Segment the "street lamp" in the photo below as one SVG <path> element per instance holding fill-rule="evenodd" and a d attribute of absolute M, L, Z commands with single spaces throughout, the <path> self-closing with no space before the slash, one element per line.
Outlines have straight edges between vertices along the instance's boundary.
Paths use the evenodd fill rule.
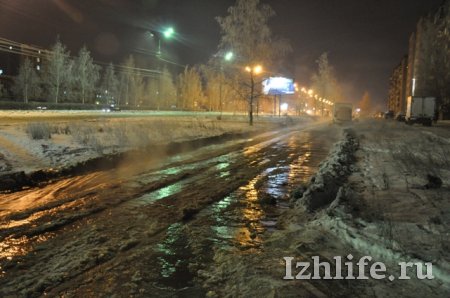
<path fill-rule="evenodd" d="M 233 59 L 234 55 L 234 53 L 230 51 L 226 53 L 224 57 L 225 60 L 227 61 L 231 61 Z"/>
<path fill-rule="evenodd" d="M 172 27 L 170 27 L 166 29 L 163 33 L 164 37 L 168 39 L 169 38 L 175 33 L 174 28 Z"/>
<path fill-rule="evenodd" d="M 256 67 L 255 65 L 254 72 L 256 74 L 260 74 L 262 71 L 262 66 L 258 65 Z"/>
<path fill-rule="evenodd" d="M 175 34 L 175 31 L 173 27 L 169 27 L 164 30 L 158 31 L 150 31 L 150 36 L 153 38 L 157 37 L 158 41 L 158 50 L 156 54 L 157 59 L 164 61 L 161 56 L 162 56 L 161 47 L 161 42 L 162 38 L 169 39 Z M 159 73 L 158 71 L 158 87 L 157 98 L 158 102 L 157 107 L 159 111 L 159 107 L 161 96 L 161 91 L 160 93 L 161 88 L 161 84 L 162 68 L 163 68 L 160 61 L 158 64 Z"/>
<path fill-rule="evenodd" d="M 158 40 L 158 50 L 157 55 L 160 56 L 161 56 L 161 37 L 162 35 L 165 39 L 169 39 L 172 38 L 175 33 L 175 31 L 173 27 L 170 27 L 166 29 L 157 34 Z M 153 37 L 156 35 L 152 33 L 151 36 Z"/>

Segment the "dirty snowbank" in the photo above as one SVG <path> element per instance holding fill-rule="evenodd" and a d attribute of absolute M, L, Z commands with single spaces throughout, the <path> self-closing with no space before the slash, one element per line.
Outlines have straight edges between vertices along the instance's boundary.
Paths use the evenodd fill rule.
<path fill-rule="evenodd" d="M 331 203 L 336 197 L 340 188 L 345 182 L 349 174 L 354 170 L 353 166 L 354 160 L 354 154 L 359 145 L 354 132 L 349 129 L 344 131 L 343 141 L 336 143 L 329 156 L 321 165 L 318 171 L 312 179 L 306 191 L 302 196 L 297 205 L 305 205 L 309 211 L 314 211 Z"/>
<path fill-rule="evenodd" d="M 280 230 L 265 234 L 264 249 L 257 253 L 248 251 L 232 254 L 225 249 L 218 249 L 214 255 L 215 266 L 198 272 L 210 297 L 328 297 L 332 296 L 373 297 L 396 297 L 400 296 L 419 297 L 445 297 L 450 289 L 449 244 L 449 201 L 450 190 L 446 183 L 437 189 L 426 188 L 428 173 L 439 173 L 442 181 L 450 181 L 448 159 L 441 153 L 428 154 L 424 147 L 429 145 L 428 141 L 436 141 L 431 145 L 445 153 L 450 149 L 440 137 L 426 138 L 427 142 L 420 144 L 414 143 L 419 135 L 427 136 L 430 132 L 415 128 L 405 127 L 393 122 L 363 122 L 354 126 L 354 134 L 345 133 L 343 141 L 337 144 L 299 200 L 280 218 Z M 285 262 L 283 257 L 294 257 L 296 261 L 312 262 L 311 256 L 319 256 L 321 261 L 328 261 L 333 264 L 333 257 L 341 256 L 344 260 L 350 253 L 355 261 L 364 256 L 372 256 L 372 262 L 379 261 L 386 263 L 387 276 L 393 275 L 393 282 L 387 278 L 379 280 L 283 280 L 285 273 Z M 410 271 L 411 280 L 397 280 L 400 270 L 398 265 L 400 261 L 409 262 L 433 262 L 433 280 L 417 280 Z M 399 154 L 411 156 L 403 161 L 410 167 L 408 171 L 398 171 Z M 359 151 L 354 152 L 359 143 Z M 293 272 L 299 273 L 294 267 Z"/>

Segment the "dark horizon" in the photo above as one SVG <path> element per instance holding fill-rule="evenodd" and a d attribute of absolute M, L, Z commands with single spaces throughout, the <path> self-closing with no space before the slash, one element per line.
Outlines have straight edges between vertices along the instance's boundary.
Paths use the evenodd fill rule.
<path fill-rule="evenodd" d="M 204 63 L 215 53 L 220 37 L 220 29 L 214 17 L 226 15 L 228 7 L 235 3 L 231 0 L 210 1 L 206 0 L 180 1 L 172 0 L 166 1 L 150 0 L 138 1 L 108 0 L 86 1 L 40 0 L 31 2 L 23 0 L 13 1 L 0 0 L 0 36 L 26 44 L 33 44 L 48 48 L 59 37 L 73 55 L 85 44 L 98 61 L 120 63 L 128 54 L 150 53 L 140 56 L 140 62 L 151 61 L 155 46 L 145 33 L 151 30 L 157 31 L 166 26 L 175 26 L 178 38 L 162 45 L 180 65 Z M 290 71 L 300 85 L 309 85 L 311 76 L 315 69 L 315 61 L 321 53 L 328 52 L 331 65 L 335 66 L 337 77 L 350 101 L 357 102 L 367 89 L 378 106 L 385 107 L 389 78 L 392 70 L 407 52 L 409 35 L 413 32 L 420 17 L 437 9 L 443 0 L 419 1 L 383 1 L 364 3 L 354 0 L 347 0 L 334 3 L 323 0 L 312 1 L 270 0 L 261 2 L 270 4 L 277 14 L 271 22 L 274 35 L 290 39 L 294 51 L 289 58 L 293 66 Z"/>

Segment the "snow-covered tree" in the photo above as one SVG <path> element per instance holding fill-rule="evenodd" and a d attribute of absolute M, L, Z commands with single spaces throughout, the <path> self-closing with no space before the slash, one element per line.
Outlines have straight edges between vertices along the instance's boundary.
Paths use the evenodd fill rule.
<path fill-rule="evenodd" d="M 161 108 L 159 104 L 158 98 L 159 90 L 159 79 L 157 78 L 149 78 L 145 84 L 144 99 L 144 105 L 158 110 Z"/>
<path fill-rule="evenodd" d="M 281 59 L 292 49 L 287 41 L 275 38 L 269 26 L 269 20 L 275 16 L 275 12 L 269 5 L 260 3 L 260 0 L 237 0 L 235 4 L 228 9 L 228 15 L 224 17 L 217 17 L 222 33 L 219 49 L 223 53 L 231 49 L 239 58 L 239 64 L 236 64 L 235 76 L 240 76 L 240 86 L 233 87 L 248 103 L 248 112 L 250 126 L 253 122 L 253 114 L 254 102 L 258 97 L 255 91 L 255 84 L 258 85 L 257 78 L 242 71 L 242 64 L 253 67 L 257 65 L 261 65 L 266 69 L 270 69 L 276 71 L 275 67 L 279 67 Z"/>
<path fill-rule="evenodd" d="M 277 58 L 283 56 L 292 49 L 285 40 L 278 40 L 273 37 L 272 32 L 268 24 L 270 19 L 275 16 L 275 12 L 269 5 L 260 3 L 260 0 L 237 0 L 234 6 L 229 7 L 227 16 L 216 18 L 222 30 L 222 36 L 219 48 L 225 51 L 232 49 L 240 58 L 240 60 L 250 65 L 255 63 L 262 64 L 267 68 L 273 65 Z"/>
<path fill-rule="evenodd" d="M 20 64 L 19 71 L 18 75 L 14 78 L 14 82 L 13 91 L 16 97 L 21 97 L 26 104 L 30 99 L 35 98 L 39 96 L 41 91 L 40 84 L 40 79 L 38 75 L 29 58 L 27 58 Z"/>
<path fill-rule="evenodd" d="M 176 88 L 173 79 L 173 77 L 169 70 L 165 67 L 163 70 L 159 79 L 160 80 L 159 85 L 160 85 L 159 96 L 160 103 L 161 107 L 165 108 L 167 109 L 176 104 Z"/>
<path fill-rule="evenodd" d="M 318 66 L 317 71 L 312 77 L 312 82 L 313 88 L 315 93 L 322 98 L 327 100 L 334 101 L 338 100 L 341 96 L 341 90 L 338 84 L 337 80 L 335 76 L 333 67 L 331 66 L 329 62 L 327 53 L 323 53 L 316 62 Z M 315 107 L 320 109 L 323 117 L 325 105 L 323 101 L 320 101 L 318 106 L 317 100 L 315 100 Z"/>
<path fill-rule="evenodd" d="M 198 109 L 202 108 L 202 104 L 204 101 L 204 97 L 202 85 L 200 76 L 197 70 L 193 67 L 189 67 L 187 66 L 184 71 L 184 72 L 179 75 L 178 83 L 179 101 L 179 106 L 183 109 Z"/>
<path fill-rule="evenodd" d="M 205 86 L 205 91 L 206 103 L 209 111 L 220 110 L 221 90 L 223 91 L 223 87 L 224 83 L 223 74 L 210 67 L 206 66 L 202 66 L 201 69 L 206 83 Z"/>
<path fill-rule="evenodd" d="M 141 106 L 144 101 L 144 97 L 145 85 L 143 79 L 143 78 L 139 72 L 135 71 L 134 71 L 131 77 L 129 91 L 130 93 L 130 97 L 132 101 L 132 105 L 135 107 Z"/>
<path fill-rule="evenodd" d="M 75 59 L 72 74 L 79 98 L 83 104 L 85 103 L 88 98 L 92 98 L 94 92 L 96 88 L 96 85 L 100 77 L 99 73 L 100 67 L 94 64 L 89 52 L 85 46 L 79 52 L 77 58 Z"/>
<path fill-rule="evenodd" d="M 116 76 L 114 69 L 114 66 L 111 62 L 105 69 L 100 89 L 102 96 L 104 96 L 105 103 L 118 103 L 118 96 L 119 82 Z"/>
<path fill-rule="evenodd" d="M 144 87 L 144 83 L 139 73 L 137 72 L 134 58 L 131 54 L 125 61 L 122 66 L 123 70 L 120 76 L 120 96 L 124 99 L 124 104 L 128 105 L 132 105 L 136 106 L 139 101 L 138 97 L 143 93 Z"/>
<path fill-rule="evenodd" d="M 57 41 L 54 46 L 53 46 L 49 56 L 46 61 L 44 71 L 43 78 L 43 82 L 46 84 L 47 88 L 48 95 L 53 98 L 54 102 L 58 103 L 62 94 L 65 92 L 64 87 L 70 85 L 71 74 L 72 65 L 70 62 L 70 55 L 63 44 L 59 41 Z"/>

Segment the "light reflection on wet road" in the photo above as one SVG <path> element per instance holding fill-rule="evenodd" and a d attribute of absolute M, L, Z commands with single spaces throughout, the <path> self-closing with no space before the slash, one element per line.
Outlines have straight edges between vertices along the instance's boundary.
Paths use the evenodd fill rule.
<path fill-rule="evenodd" d="M 164 254 L 159 257 L 161 269 L 161 283 L 179 288 L 189 286 L 189 283 L 179 284 L 173 284 L 174 280 L 180 281 L 176 276 L 177 272 L 183 272 L 184 276 L 192 276 L 188 269 L 188 263 L 185 259 L 186 250 L 190 247 L 200 247 L 202 259 L 206 256 L 213 257 L 212 253 L 215 249 L 246 250 L 258 251 L 264 243 L 262 237 L 264 232 L 274 230 L 276 226 L 277 219 L 281 212 L 289 206 L 288 195 L 302 183 L 307 183 L 316 170 L 321 160 L 323 160 L 328 152 L 329 145 L 319 139 L 314 139 L 310 133 L 302 133 L 301 136 L 291 136 L 286 144 L 282 143 L 273 145 L 274 148 L 280 148 L 289 153 L 284 155 L 284 159 L 277 160 L 274 166 L 265 169 L 255 177 L 221 200 L 212 204 L 200 212 L 192 222 L 188 224 L 188 228 L 184 225 L 172 225 L 171 229 L 176 229 L 177 233 L 171 232 L 164 241 Z M 262 149 L 250 147 L 244 151 L 244 155 L 251 156 Z M 267 156 L 259 158 L 259 165 L 266 163 Z M 278 158 L 279 154 L 272 154 L 270 158 Z M 195 235 L 195 239 L 189 239 L 189 235 Z M 183 246 L 178 245 L 183 237 Z M 266 203 L 266 199 L 273 202 Z M 255 159 L 252 164 L 258 163 Z M 172 243 L 177 245 L 166 245 Z"/>
<path fill-rule="evenodd" d="M 126 253 L 136 268 L 144 265 L 148 276 L 155 276 L 150 283 L 175 290 L 193 287 L 195 272 L 190 266 L 194 263 L 211 263 L 214 250 L 218 248 L 234 251 L 251 250 L 257 252 L 264 244 L 263 233 L 274 229 L 280 212 L 288 206 L 288 194 L 300 184 L 308 181 L 326 155 L 334 139 L 324 132 L 308 131 L 288 131 L 281 134 L 268 135 L 261 139 L 241 140 L 206 147 L 187 154 L 169 158 L 158 168 L 146 170 L 120 169 L 113 172 L 102 172 L 71 178 L 37 190 L 25 190 L 22 195 L 41 197 L 47 195 L 51 199 L 45 204 L 4 215 L 0 234 L 0 267 L 5 259 L 9 265 L 17 257 L 29 255 L 35 246 L 44 242 L 48 250 L 54 248 L 52 255 L 45 250 L 38 250 L 33 257 L 28 274 L 30 282 L 41 277 L 37 270 L 49 270 L 41 262 L 61 250 L 64 257 L 71 258 L 70 254 L 58 247 L 76 239 L 86 239 L 85 251 L 103 249 L 112 254 L 113 263 L 123 264 L 118 253 L 113 253 L 123 234 L 132 235 L 140 241 L 145 241 L 145 246 L 137 246 Z M 70 261 L 66 270 L 73 270 L 75 276 L 84 276 L 82 266 L 71 267 Z M 105 234 L 111 241 L 92 242 L 91 237 L 99 237 L 98 230 Z M 84 282 L 89 289 L 93 287 L 101 288 L 89 276 L 96 273 L 85 273 L 91 284 Z M 147 231 L 150 226 L 162 231 L 150 237 Z M 20 193 L 4 197 L 12 201 L 21 199 Z M 14 274 L 20 274 L 12 269 L 9 281 L 14 288 Z M 69 246 L 77 252 L 75 244 Z M 57 192 L 53 187 L 60 184 Z M 117 274 L 116 279 L 125 278 Z M 119 173 L 128 173 L 126 177 Z"/>

